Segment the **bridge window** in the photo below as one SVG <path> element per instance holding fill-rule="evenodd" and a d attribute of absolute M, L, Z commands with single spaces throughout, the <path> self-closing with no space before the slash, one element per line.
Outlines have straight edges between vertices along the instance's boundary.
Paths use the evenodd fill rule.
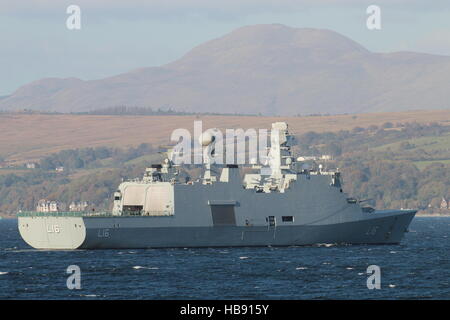
<path fill-rule="evenodd" d="M 266 218 L 266 221 L 270 224 L 268 225 L 272 227 L 276 226 L 276 220 L 275 216 L 270 216 Z"/>

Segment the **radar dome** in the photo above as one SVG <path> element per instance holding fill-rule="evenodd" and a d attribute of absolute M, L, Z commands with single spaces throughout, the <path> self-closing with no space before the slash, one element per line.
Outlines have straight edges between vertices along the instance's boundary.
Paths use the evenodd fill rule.
<path fill-rule="evenodd" d="M 200 135 L 199 139 L 199 143 L 204 147 L 209 145 L 213 142 L 215 141 L 215 137 L 213 133 L 209 130 L 207 130 Z"/>

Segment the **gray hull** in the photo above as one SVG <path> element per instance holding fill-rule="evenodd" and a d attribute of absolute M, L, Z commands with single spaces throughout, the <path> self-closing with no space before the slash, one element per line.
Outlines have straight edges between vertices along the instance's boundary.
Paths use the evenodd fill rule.
<path fill-rule="evenodd" d="M 264 193 L 242 187 L 240 176 L 237 170 L 230 173 L 229 182 L 217 182 L 211 185 L 198 183 L 191 185 L 184 184 L 166 185 L 169 190 L 172 213 L 152 216 L 138 215 L 118 215 L 92 216 L 88 213 L 44 213 L 19 214 L 19 230 L 24 240 L 35 249 L 67 249 L 180 247 L 267 246 L 309 245 L 323 243 L 372 244 L 399 243 L 416 212 L 415 210 L 403 210 L 371 211 L 363 210 L 357 201 L 351 201 L 338 185 L 333 183 L 333 175 L 317 175 L 313 176 L 298 174 L 295 181 L 283 192 Z M 152 195 L 154 184 L 139 183 L 137 187 L 149 189 Z M 165 184 L 158 182 L 157 187 Z"/>
<path fill-rule="evenodd" d="M 24 240 L 33 247 L 40 249 L 94 249 L 191 247 L 258 246 L 282 246 L 324 244 L 396 244 L 400 242 L 414 216 L 416 211 L 400 211 L 374 212 L 372 218 L 359 221 L 341 223 L 316 225 L 270 226 L 224 226 L 202 227 L 146 227 L 151 217 L 19 217 L 19 230 Z M 54 225 L 59 226 L 55 233 Z M 41 230 L 48 230 L 44 234 Z"/>

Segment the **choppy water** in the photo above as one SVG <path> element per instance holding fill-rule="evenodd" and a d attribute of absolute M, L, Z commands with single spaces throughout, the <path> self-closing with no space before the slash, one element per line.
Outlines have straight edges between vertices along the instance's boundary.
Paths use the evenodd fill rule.
<path fill-rule="evenodd" d="M 401 245 L 387 246 L 330 246 L 271 248 L 170 249 L 70 251 L 37 251 L 30 248 L 21 240 L 17 230 L 17 220 L 0 220 L 0 299 L 307 299 L 390 299 L 403 298 L 450 299 L 450 218 L 415 218 Z M 376 264 L 381 267 L 381 290 L 367 290 L 367 266 Z M 68 265 L 79 265 L 81 272 L 81 290 L 69 290 L 66 285 Z"/>

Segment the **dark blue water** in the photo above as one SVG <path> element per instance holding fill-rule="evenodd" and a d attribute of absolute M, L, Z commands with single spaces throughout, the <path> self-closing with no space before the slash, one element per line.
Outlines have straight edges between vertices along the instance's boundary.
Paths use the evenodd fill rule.
<path fill-rule="evenodd" d="M 271 248 L 172 249 L 72 251 L 37 251 L 30 248 L 21 240 L 17 230 L 17 220 L 0 220 L 0 299 L 307 299 L 394 299 L 399 298 L 428 299 L 450 299 L 450 218 L 415 218 L 401 245 L 383 246 L 328 246 Z M 367 290 L 367 266 L 376 264 L 381 267 L 381 290 Z M 66 285 L 68 265 L 79 265 L 81 272 L 81 290 L 69 290 Z"/>

